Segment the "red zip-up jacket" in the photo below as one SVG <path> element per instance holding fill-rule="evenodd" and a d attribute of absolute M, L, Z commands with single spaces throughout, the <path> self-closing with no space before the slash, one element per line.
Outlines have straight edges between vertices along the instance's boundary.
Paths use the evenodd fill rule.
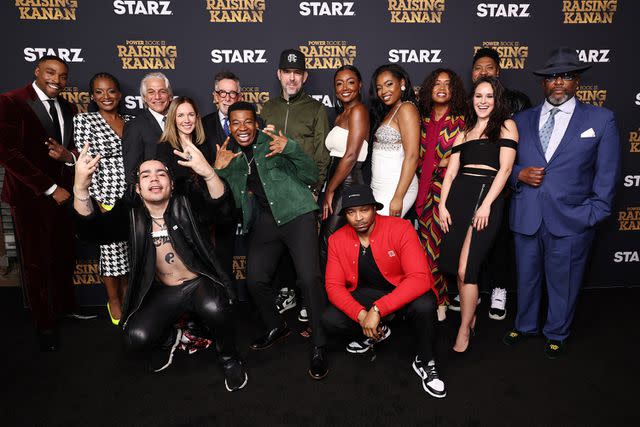
<path fill-rule="evenodd" d="M 409 221 L 395 217 L 376 215 L 375 225 L 369 240 L 374 260 L 384 278 L 396 288 L 375 302 L 382 317 L 391 314 L 430 290 L 433 285 L 433 279 L 428 267 L 426 256 L 420 243 L 416 232 Z M 365 308 L 352 297 L 351 293 L 358 287 L 358 263 L 360 242 L 355 230 L 347 224 L 335 232 L 329 239 L 325 283 L 326 290 L 331 303 L 356 322 L 359 312 Z"/>

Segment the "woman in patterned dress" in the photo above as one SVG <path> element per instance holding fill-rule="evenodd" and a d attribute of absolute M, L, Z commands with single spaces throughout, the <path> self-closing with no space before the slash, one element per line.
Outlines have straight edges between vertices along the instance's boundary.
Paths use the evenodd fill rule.
<path fill-rule="evenodd" d="M 438 268 L 439 248 L 442 236 L 438 214 L 441 188 L 451 152 L 451 148 L 459 132 L 464 129 L 464 113 L 466 108 L 465 93 L 462 81 L 452 70 L 440 68 L 435 70 L 425 78 L 418 95 L 418 99 L 422 122 L 420 152 L 420 158 L 418 166 L 419 186 L 416 207 L 419 223 L 419 236 L 426 253 L 432 275 L 434 279 L 434 287 L 438 301 L 438 320 L 443 321 L 446 317 L 446 309 L 449 302 L 446 279 Z"/>
<path fill-rule="evenodd" d="M 93 156 L 100 155 L 100 162 L 89 190 L 91 197 L 95 199 L 103 211 L 111 209 L 117 200 L 123 196 L 126 188 L 122 152 L 122 135 L 125 122 L 134 117 L 119 114 L 119 104 L 122 96 L 118 80 L 109 73 L 98 73 L 92 77 L 89 84 L 91 97 L 99 111 L 78 114 L 74 118 L 74 144 L 79 151 L 85 144 L 89 144 L 89 154 Z M 127 275 L 129 271 L 127 243 L 123 241 L 100 246 L 100 273 L 108 295 L 107 307 L 111 320 L 115 326 L 119 323 L 123 301 L 127 285 Z"/>

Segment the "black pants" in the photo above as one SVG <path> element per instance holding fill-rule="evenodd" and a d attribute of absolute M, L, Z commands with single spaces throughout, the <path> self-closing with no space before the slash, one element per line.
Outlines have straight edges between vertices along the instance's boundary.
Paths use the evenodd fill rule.
<path fill-rule="evenodd" d="M 326 342 L 321 320 L 322 311 L 326 305 L 326 294 L 321 281 L 317 240 L 315 212 L 306 213 L 279 227 L 270 212 L 259 208 L 254 225 L 250 233 L 247 260 L 247 284 L 250 293 L 268 330 L 281 326 L 284 322 L 275 305 L 275 290 L 271 283 L 281 256 L 285 248 L 289 250 L 297 275 L 297 282 L 302 292 L 305 303 L 309 310 L 310 322 L 312 329 L 312 340 L 315 346 L 323 346 Z"/>
<path fill-rule="evenodd" d="M 342 207 L 342 194 L 351 187 L 355 185 L 364 183 L 361 167 L 363 162 L 357 162 L 350 173 L 340 185 L 335 189 L 332 206 L 333 213 L 325 220 L 321 224 L 319 240 L 320 240 L 321 269 L 326 267 L 328 249 L 328 239 L 334 232 L 346 224 L 344 216 L 339 214 Z M 333 176 L 341 159 L 342 158 L 332 156 L 330 164 L 327 182 L 329 182 Z"/>
<path fill-rule="evenodd" d="M 514 239 L 513 234 L 509 228 L 509 212 L 510 200 L 506 199 L 504 205 L 504 215 L 497 235 L 493 245 L 481 270 L 479 278 L 480 289 L 491 292 L 493 288 L 498 287 L 504 288 L 510 291 L 515 291 L 516 287 L 515 250 Z"/>
<path fill-rule="evenodd" d="M 415 329 L 417 344 L 417 352 L 421 359 L 428 361 L 434 358 L 436 310 L 436 301 L 435 294 L 430 291 L 414 300 L 403 308 L 400 312 L 406 314 L 407 319 L 411 322 Z M 338 334 L 363 337 L 361 326 L 333 305 L 324 310 L 323 321 L 327 334 Z M 383 290 L 367 287 L 358 287 L 351 295 L 369 311 L 375 301 L 389 292 Z"/>
<path fill-rule="evenodd" d="M 225 291 L 205 277 L 202 276 L 177 286 L 168 286 L 161 284 L 154 284 L 145 297 L 140 308 L 132 316 L 128 321 L 124 333 L 127 350 L 134 351 L 149 350 L 166 344 L 167 339 L 170 335 L 172 326 L 184 312 L 190 311 L 196 314 L 213 333 L 219 358 L 221 362 L 237 356 L 237 351 L 235 341 L 235 326 L 232 309 Z"/>

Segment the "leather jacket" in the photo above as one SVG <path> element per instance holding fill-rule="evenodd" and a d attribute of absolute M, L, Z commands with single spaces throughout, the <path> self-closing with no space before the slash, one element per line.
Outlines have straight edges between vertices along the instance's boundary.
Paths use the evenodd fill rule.
<path fill-rule="evenodd" d="M 130 265 L 129 284 L 123 307 L 121 327 L 125 327 L 128 320 L 140 307 L 154 281 L 156 273 L 156 263 L 155 248 L 151 239 L 152 223 L 150 214 L 138 196 L 134 199 L 122 199 L 117 202 L 111 211 L 102 213 L 94 201 L 94 212 L 88 216 L 82 216 L 73 211 L 78 239 L 104 244 L 125 240 L 129 242 L 129 261 Z M 234 299 L 234 289 L 229 278 L 215 256 L 209 239 L 208 227 L 219 215 L 229 215 L 234 209 L 233 200 L 226 184 L 224 193 L 219 199 L 210 199 L 208 192 L 199 187 L 207 188 L 203 185 L 188 188 L 188 197 L 182 194 L 172 194 L 169 204 L 164 214 L 164 218 L 173 247 L 184 263 L 191 271 L 210 278 L 213 283 L 225 289 L 230 300 Z"/>

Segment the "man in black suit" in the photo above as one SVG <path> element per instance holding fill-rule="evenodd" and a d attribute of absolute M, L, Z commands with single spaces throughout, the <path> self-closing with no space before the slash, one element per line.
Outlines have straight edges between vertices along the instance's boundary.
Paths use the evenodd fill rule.
<path fill-rule="evenodd" d="M 234 73 L 227 71 L 221 71 L 214 76 L 214 88 L 212 95 L 216 110 L 202 119 L 207 141 L 210 147 L 221 146 L 230 135 L 229 129 L 228 110 L 231 105 L 243 99 L 239 79 Z M 229 277 L 233 277 L 233 258 L 235 243 L 236 226 L 240 218 L 217 221 L 214 226 L 215 242 L 215 253 Z M 227 149 L 234 151 L 235 147 L 235 141 L 230 139 Z"/>
<path fill-rule="evenodd" d="M 173 97 L 171 86 L 169 80 L 163 73 L 154 72 L 145 75 L 140 84 L 140 94 L 144 102 L 145 107 L 138 116 L 125 124 L 122 142 L 125 174 L 127 184 L 132 184 L 136 168 L 142 161 L 156 158 L 158 143 L 163 131 L 166 113 Z"/>
<path fill-rule="evenodd" d="M 30 304 L 42 351 L 56 351 L 58 346 L 56 326 L 59 317 L 72 312 L 75 307 L 72 278 L 75 262 L 73 231 L 65 206 L 70 197 L 76 155 L 67 149 L 72 138 L 75 107 L 60 96 L 67 83 L 68 67 L 65 61 L 55 56 L 43 56 L 36 64 L 34 81 L 26 86 L 0 95 L 0 165 L 5 168 L 5 177 L 1 200 L 10 204 L 20 253 L 23 285 Z"/>

